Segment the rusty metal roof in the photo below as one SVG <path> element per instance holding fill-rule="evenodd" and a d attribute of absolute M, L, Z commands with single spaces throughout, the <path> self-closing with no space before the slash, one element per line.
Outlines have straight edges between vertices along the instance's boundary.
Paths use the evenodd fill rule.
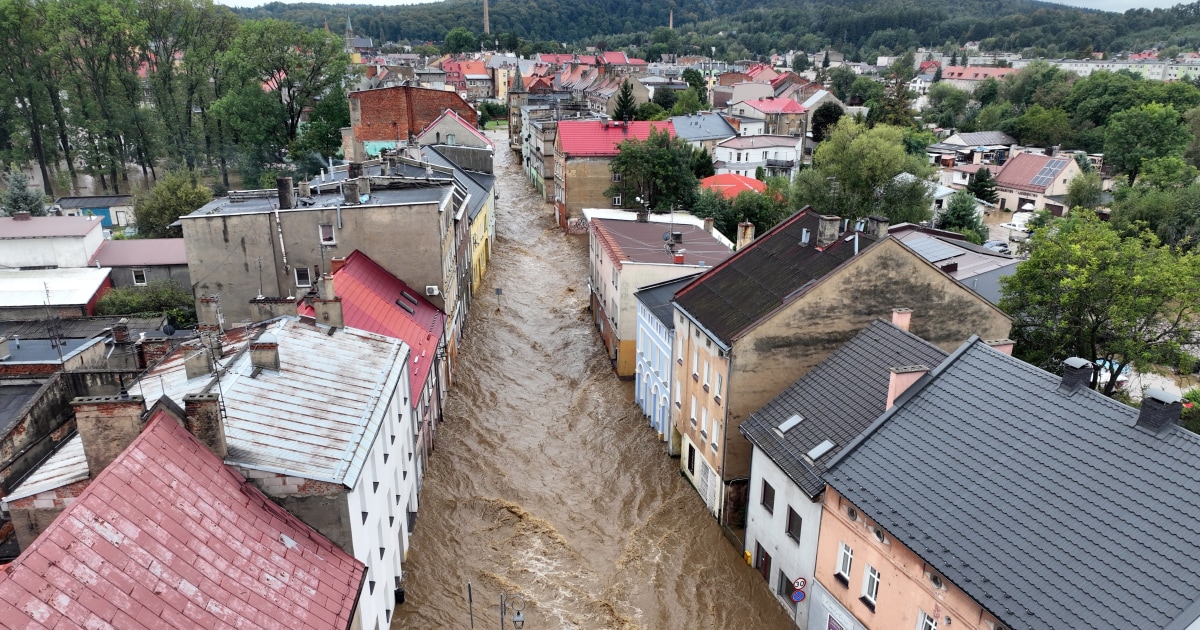
<path fill-rule="evenodd" d="M 63 443 L 48 459 L 41 464 L 7 496 L 3 500 L 9 502 L 34 495 L 85 479 L 89 478 L 89 468 L 86 460 L 81 437 L 76 435 Z"/>

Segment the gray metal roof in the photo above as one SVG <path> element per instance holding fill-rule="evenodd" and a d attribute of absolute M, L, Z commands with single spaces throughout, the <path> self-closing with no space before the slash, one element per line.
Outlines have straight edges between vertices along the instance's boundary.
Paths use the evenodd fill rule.
<path fill-rule="evenodd" d="M 482 209 L 491 193 L 490 189 L 485 187 L 481 181 L 476 179 L 475 173 L 468 173 L 442 154 L 433 146 L 423 146 L 421 150 L 423 159 L 433 164 L 452 168 L 455 181 L 470 194 L 468 209 L 468 215 L 471 220 L 475 219 Z M 495 182 L 493 177 L 487 176 L 491 179 L 487 183 Z"/>
<path fill-rule="evenodd" d="M 77 209 L 110 208 L 116 206 L 133 206 L 133 197 L 130 195 L 116 195 L 114 196 L 88 196 L 60 197 L 55 200 L 54 204 L 66 209 Z"/>
<path fill-rule="evenodd" d="M 312 198 L 297 197 L 297 208 L 278 211 L 282 213 L 307 211 L 311 209 L 331 208 L 342 205 L 343 211 L 350 211 L 356 207 L 442 203 L 452 194 L 451 188 L 441 178 L 445 176 L 435 172 L 431 180 L 425 182 L 425 171 L 408 166 L 406 171 L 390 179 L 412 178 L 411 187 L 383 188 L 379 180 L 374 180 L 370 198 L 365 204 L 343 205 L 345 199 L 331 183 L 346 179 L 345 170 L 330 175 L 322 182 L 313 180 Z M 229 196 L 215 199 L 199 209 L 180 218 L 188 220 L 214 215 L 254 214 L 272 212 L 278 203 L 277 194 L 266 193 L 262 196 L 233 201 Z M 371 177 L 382 177 L 365 170 Z M 324 190 L 316 189 L 319 184 Z"/>
<path fill-rule="evenodd" d="M 1001 279 L 1015 274 L 1020 261 L 1014 260 L 1012 264 L 994 269 L 958 281 L 977 293 L 993 304 L 999 304 L 1002 294 Z"/>
<path fill-rule="evenodd" d="M 670 117 L 676 136 L 688 141 L 698 141 L 729 138 L 738 134 L 720 114 L 712 113 L 698 113 L 691 115 Z"/>
<path fill-rule="evenodd" d="M 1139 411 L 1085 388 L 1067 394 L 1059 391 L 1061 378 L 998 352 L 973 337 L 933 372 L 920 380 L 854 444 L 842 451 L 825 477 L 828 483 L 1012 630 L 1119 628 L 1187 628 L 1200 614 L 1200 466 L 1200 437 L 1174 424 L 1156 435 L 1134 425 Z"/>
<path fill-rule="evenodd" d="M 1016 144 L 1016 140 L 1011 136 L 1001 131 L 984 131 L 982 132 L 960 133 L 948 137 L 944 142 L 970 147 L 996 145 L 1008 146 Z M 958 142 L 949 142 L 953 140 Z"/>
<path fill-rule="evenodd" d="M 818 496 L 826 488 L 823 476 L 826 466 L 838 451 L 834 450 L 813 461 L 806 457 L 807 453 L 827 439 L 840 448 L 848 444 L 885 411 L 892 367 L 925 365 L 931 368 L 944 360 L 948 353 L 916 336 L 881 320 L 876 320 L 765 406 L 752 414 L 740 427 L 741 432 L 762 451 L 810 497 Z M 796 414 L 803 419 L 781 435 L 777 429 Z"/>
<path fill-rule="evenodd" d="M 674 306 L 672 302 L 676 292 L 701 274 L 697 273 L 643 287 L 634 293 L 635 298 L 639 301 L 669 330 L 673 330 L 674 324 Z"/>

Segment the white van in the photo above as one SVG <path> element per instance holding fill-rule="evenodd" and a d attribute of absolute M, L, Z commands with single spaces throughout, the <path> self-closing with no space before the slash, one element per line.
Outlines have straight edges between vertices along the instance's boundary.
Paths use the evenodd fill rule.
<path fill-rule="evenodd" d="M 1020 211 L 1014 213 L 1010 222 L 1004 223 L 998 227 L 1008 230 L 1008 240 L 1011 242 L 1024 242 L 1028 240 L 1031 235 L 1031 231 L 1027 227 L 1028 222 L 1033 218 L 1034 213 L 1027 211 Z"/>

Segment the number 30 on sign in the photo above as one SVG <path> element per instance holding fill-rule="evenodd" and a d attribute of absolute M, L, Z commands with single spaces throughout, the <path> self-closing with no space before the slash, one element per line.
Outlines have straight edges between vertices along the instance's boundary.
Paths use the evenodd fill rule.
<path fill-rule="evenodd" d="M 794 589 L 799 590 L 803 590 L 806 586 L 806 582 L 805 578 L 799 577 L 794 580 L 793 585 Z"/>

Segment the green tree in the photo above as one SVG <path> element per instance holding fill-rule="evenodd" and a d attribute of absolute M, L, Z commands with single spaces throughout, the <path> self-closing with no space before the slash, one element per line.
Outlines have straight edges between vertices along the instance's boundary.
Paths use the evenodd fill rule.
<path fill-rule="evenodd" d="M 1171 106 L 1152 103 L 1116 113 L 1110 118 L 1105 135 L 1104 151 L 1107 163 L 1112 165 L 1118 172 L 1128 174 L 1131 180 L 1135 180 L 1144 160 L 1174 155 L 1180 156 L 1192 137 L 1176 110 Z"/>
<path fill-rule="evenodd" d="M 1094 211 L 1100 205 L 1103 193 L 1102 183 L 1100 175 L 1092 170 L 1078 175 L 1069 182 L 1066 203 L 1068 209 L 1081 208 Z"/>
<path fill-rule="evenodd" d="M 196 172 L 178 171 L 165 174 L 149 192 L 138 196 L 134 208 L 139 238 L 163 238 L 179 235 L 178 230 L 168 227 L 182 216 L 194 211 L 210 201 L 212 197 L 210 190 L 199 182 Z"/>
<path fill-rule="evenodd" d="M 622 84 L 619 90 L 615 104 L 613 116 L 614 120 L 632 120 L 635 116 L 637 112 L 637 104 L 633 92 L 633 88 L 627 78 Z"/>
<path fill-rule="evenodd" d="M 1014 120 L 1012 124 L 1012 130 L 1020 142 L 1026 145 L 1044 147 L 1059 146 L 1072 134 L 1072 128 L 1065 112 L 1057 108 L 1047 109 L 1035 103 L 1027 109 L 1025 113 Z"/>
<path fill-rule="evenodd" d="M 452 29 L 445 36 L 442 48 L 442 52 L 446 54 L 456 54 L 479 50 L 479 43 L 474 34 L 464 27 L 459 26 Z"/>
<path fill-rule="evenodd" d="M 702 147 L 693 149 L 691 161 L 693 173 L 698 180 L 715 175 L 715 166 L 711 156 L 707 149 Z"/>
<path fill-rule="evenodd" d="M 737 236 L 737 225 L 741 218 L 734 212 L 732 201 L 720 192 L 705 188 L 699 191 L 690 209 L 691 214 L 700 218 L 712 218 L 714 222 L 714 228 L 732 241 L 736 242 Z"/>
<path fill-rule="evenodd" d="M 171 324 L 179 328 L 193 328 L 196 323 L 196 316 L 192 294 L 189 289 L 173 281 L 152 281 L 145 286 L 123 287 L 110 290 L 97 302 L 95 311 L 97 315 L 108 316 L 118 315 L 147 317 L 165 315 Z"/>
<path fill-rule="evenodd" d="M 851 86 L 860 78 L 847 66 L 843 65 L 828 71 L 831 92 L 840 100 L 845 101 L 849 99 Z"/>
<path fill-rule="evenodd" d="M 41 193 L 28 187 L 28 179 L 24 174 L 15 171 L 6 176 L 6 188 L 0 196 L 0 215 L 11 215 L 16 212 L 26 211 L 35 216 L 43 216 L 47 214 L 44 197 Z"/>
<path fill-rule="evenodd" d="M 302 127 L 299 137 L 291 145 L 289 149 L 290 157 L 295 161 L 312 155 L 318 158 L 318 162 L 324 162 L 323 158 L 339 156 L 342 150 L 341 129 L 351 125 L 348 100 L 345 93 L 338 88 L 319 99 L 309 116 L 308 122 Z M 483 108 L 481 115 L 487 112 L 487 108 Z"/>
<path fill-rule="evenodd" d="M 1194 167 L 1186 163 L 1182 158 L 1173 155 L 1169 156 L 1143 160 L 1141 170 L 1135 183 L 1140 186 L 1149 186 L 1160 189 L 1180 188 L 1195 183 L 1200 172 Z"/>
<path fill-rule="evenodd" d="M 688 68 L 683 71 L 681 77 L 684 81 L 688 83 L 691 88 L 696 90 L 701 93 L 706 94 L 707 90 L 707 84 L 702 74 L 697 70 L 693 68 Z"/>
<path fill-rule="evenodd" d="M 688 89 L 681 93 L 672 108 L 671 112 L 673 116 L 680 116 L 694 114 L 700 111 L 702 107 L 701 100 L 698 93 L 695 89 Z"/>
<path fill-rule="evenodd" d="M 940 65 L 936 69 L 934 75 L 932 79 L 932 83 L 936 84 L 942 81 L 943 79 L 942 69 Z"/>
<path fill-rule="evenodd" d="M 857 77 L 849 87 L 847 93 L 847 97 L 844 102 L 861 101 L 862 104 L 872 104 L 868 106 L 873 106 L 883 100 L 885 93 L 885 88 L 882 84 L 869 77 Z"/>
<path fill-rule="evenodd" d="M 836 124 L 842 118 L 845 113 L 842 108 L 837 102 L 829 101 L 819 106 L 812 114 L 811 131 L 814 142 L 819 143 L 824 140 L 830 127 Z"/>
<path fill-rule="evenodd" d="M 1200 256 L 1194 253 L 1181 253 L 1163 245 L 1150 233 L 1124 237 L 1092 213 L 1084 210 L 1053 222 L 1049 228 L 1035 230 L 1029 245 L 1030 259 L 1017 267 L 1015 275 L 1002 280 L 1001 308 L 1013 317 L 1013 333 L 1018 357 L 1047 370 L 1057 370 L 1064 359 L 1075 355 L 1092 361 L 1109 360 L 1118 374 L 1128 366 L 1144 369 L 1156 364 L 1177 365 L 1183 360 L 1181 346 L 1193 342 L 1200 326 Z M 1115 380 L 1101 389 L 1106 395 L 1114 394 Z M 1097 385 L 1098 374 L 1093 374 L 1093 387 Z"/>
<path fill-rule="evenodd" d="M 978 210 L 975 197 L 968 191 L 963 190 L 955 193 L 951 196 L 944 211 L 938 216 L 937 227 L 961 233 L 974 243 L 981 244 L 988 239 L 988 228 L 983 224 L 981 214 Z"/>
<path fill-rule="evenodd" d="M 966 188 L 975 198 L 994 204 L 998 202 L 998 196 L 994 179 L 989 168 L 983 167 L 976 172 L 974 177 L 968 184 Z"/>
<path fill-rule="evenodd" d="M 998 81 L 993 78 L 989 77 L 980 82 L 976 87 L 973 95 L 976 100 L 980 102 L 981 107 L 986 107 L 994 103 L 999 99 L 1000 91 L 1000 86 Z"/>
<path fill-rule="evenodd" d="M 652 102 L 658 105 L 664 110 L 670 110 L 674 105 L 677 100 L 677 93 L 673 90 L 664 87 L 660 87 L 655 90 Z"/>
<path fill-rule="evenodd" d="M 794 55 L 792 69 L 797 72 L 802 72 L 809 69 L 812 65 L 806 53 L 802 51 Z"/>
<path fill-rule="evenodd" d="M 634 116 L 634 120 L 645 121 L 652 121 L 663 120 L 668 117 L 668 112 L 659 105 L 651 100 L 638 106 Z"/>
<path fill-rule="evenodd" d="M 619 146 L 619 153 L 610 163 L 610 172 L 621 175 L 620 181 L 614 183 L 604 192 L 608 197 L 622 196 L 623 207 L 637 209 L 641 203 L 655 212 L 667 212 L 674 208 L 690 207 L 697 193 L 698 181 L 693 171 L 695 160 L 693 148 L 680 138 L 672 138 L 666 131 L 653 129 L 646 140 L 631 139 L 623 141 Z"/>

